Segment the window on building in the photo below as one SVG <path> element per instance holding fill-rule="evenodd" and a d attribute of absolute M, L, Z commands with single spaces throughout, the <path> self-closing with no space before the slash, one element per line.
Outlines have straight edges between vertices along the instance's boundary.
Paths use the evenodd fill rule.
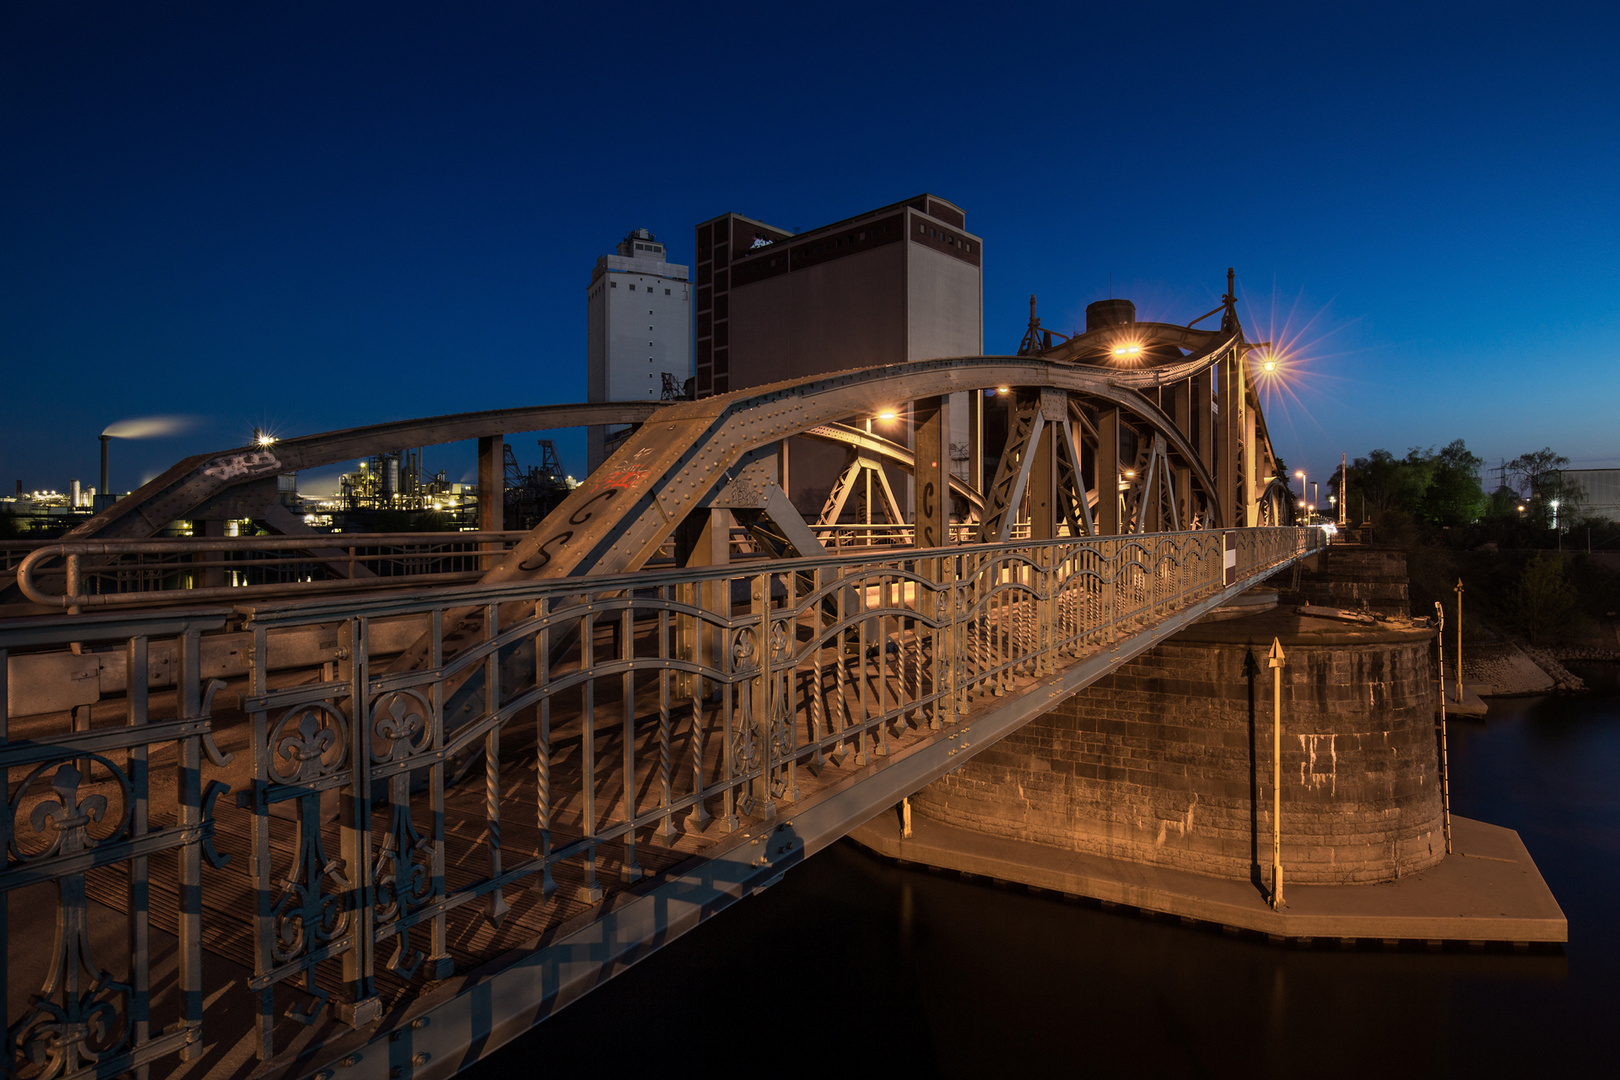
<path fill-rule="evenodd" d="M 615 288 L 617 287 L 617 283 L 615 280 L 614 282 L 610 282 L 610 286 Z"/>
<path fill-rule="evenodd" d="M 635 291 L 636 287 L 633 283 L 629 287 L 630 291 Z"/>
<path fill-rule="evenodd" d="M 664 290 L 666 296 L 671 295 L 671 291 L 668 287 Z"/>

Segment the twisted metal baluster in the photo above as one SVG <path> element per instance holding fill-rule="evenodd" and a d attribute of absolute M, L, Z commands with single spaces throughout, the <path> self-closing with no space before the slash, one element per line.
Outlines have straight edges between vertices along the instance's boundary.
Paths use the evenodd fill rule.
<path fill-rule="evenodd" d="M 672 842 L 677 835 L 672 814 L 673 789 L 670 702 L 670 674 L 667 668 L 660 672 L 659 726 L 658 731 L 660 780 L 664 812 L 662 825 L 659 835 L 667 843 Z M 667 613 L 660 613 L 661 632 L 667 622 Z"/>
<path fill-rule="evenodd" d="M 847 661 L 843 654 L 843 639 L 844 631 L 840 630 L 838 637 L 835 658 L 835 684 L 838 696 L 839 708 L 842 721 L 841 731 L 844 736 L 843 745 L 850 746 L 850 752 L 858 763 L 861 759 L 858 735 L 853 739 L 848 735 L 853 722 L 847 695 Z"/>
<path fill-rule="evenodd" d="M 700 699 L 695 693 L 692 699 L 692 719 L 690 745 L 690 759 L 693 781 L 694 807 L 687 820 L 687 829 L 701 832 L 711 819 L 704 802 L 703 764 L 704 744 L 704 717 Z"/>
<path fill-rule="evenodd" d="M 536 753 L 537 781 L 537 824 L 540 834 L 540 852 L 542 864 L 541 893 L 548 898 L 556 888 L 551 869 L 551 834 L 552 814 L 550 697 L 540 699 L 539 708 L 539 728 Z"/>
<path fill-rule="evenodd" d="M 821 656 L 823 650 L 819 642 L 812 651 L 812 681 L 809 697 L 813 743 L 815 747 L 813 761 L 818 768 L 824 764 L 824 758 L 822 741 L 825 735 L 823 698 L 824 694 L 824 674 Z"/>

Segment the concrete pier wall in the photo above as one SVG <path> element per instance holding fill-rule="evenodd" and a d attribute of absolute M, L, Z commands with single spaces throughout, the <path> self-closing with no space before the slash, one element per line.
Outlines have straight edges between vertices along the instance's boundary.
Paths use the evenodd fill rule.
<path fill-rule="evenodd" d="M 1349 624 L 1279 612 L 1198 625 L 1141 656 L 913 797 L 914 812 L 936 820 L 1001 836 L 1230 878 L 1269 880 L 1272 857 L 1272 676 L 1265 661 L 1273 636 L 1280 637 L 1287 656 L 1283 685 L 1282 844 L 1286 883 L 1337 884 L 1387 881 L 1432 866 L 1444 857 L 1430 630 Z"/>

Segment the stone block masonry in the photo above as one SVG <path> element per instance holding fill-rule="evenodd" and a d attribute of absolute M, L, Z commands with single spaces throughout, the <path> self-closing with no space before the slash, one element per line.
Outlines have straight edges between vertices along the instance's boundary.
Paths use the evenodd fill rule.
<path fill-rule="evenodd" d="M 1299 591 L 1301 599 L 1308 604 L 1402 616 L 1411 614 L 1405 551 L 1400 549 L 1363 547 L 1351 545 L 1333 545 L 1322 551 L 1317 568 L 1302 575 Z"/>
<path fill-rule="evenodd" d="M 1283 642 L 1282 843 L 1286 882 L 1336 884 L 1387 881 L 1434 865 L 1444 856 L 1430 629 L 1358 628 L 1280 611 L 1199 625 L 1145 653 L 913 797 L 915 812 L 942 822 L 1021 840 L 1229 878 L 1270 880 L 1272 831 L 1272 675 L 1264 660 L 1274 635 Z"/>

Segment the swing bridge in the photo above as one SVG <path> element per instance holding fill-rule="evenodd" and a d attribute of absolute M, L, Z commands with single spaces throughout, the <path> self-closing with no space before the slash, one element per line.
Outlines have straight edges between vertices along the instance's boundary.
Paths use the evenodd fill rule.
<path fill-rule="evenodd" d="M 36 614 L 0 621 L 0 746 L 9 779 L 0 914 L 6 924 L 7 1065 L 19 1078 L 130 1075 L 386 1077 L 451 1075 L 895 804 L 1129 659 L 1321 545 L 1320 532 L 1295 527 L 1261 412 L 1254 358 L 1228 296 L 1218 329 L 1129 321 L 1065 339 L 1032 325 L 1019 355 L 934 359 L 810 377 L 694 401 L 510 409 L 353 429 L 187 459 L 70 535 L 32 550 L 9 569 Z M 314 534 L 275 501 L 276 476 L 395 448 L 477 438 L 485 476 L 498 478 L 505 434 L 585 422 L 640 427 L 533 531 L 371 536 Z M 792 439 L 842 446 L 848 459 L 814 521 L 787 496 Z M 985 477 L 952 473 L 949 397 L 960 393 L 973 404 L 973 458 L 983 461 L 983 410 L 1003 409 L 1007 436 Z M 277 536 L 152 539 L 169 521 L 253 517 Z M 864 422 L 881 407 L 909 416 L 909 440 L 885 438 Z"/>

